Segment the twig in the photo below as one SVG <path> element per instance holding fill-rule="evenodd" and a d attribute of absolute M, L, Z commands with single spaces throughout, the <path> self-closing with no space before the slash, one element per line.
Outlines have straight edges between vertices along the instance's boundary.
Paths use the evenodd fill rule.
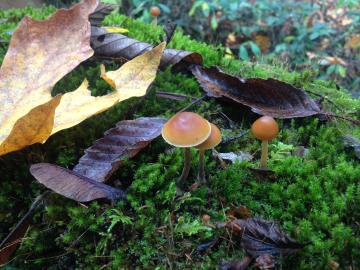
<path fill-rule="evenodd" d="M 196 100 L 197 98 L 190 96 L 189 96 L 182 94 L 171 92 L 160 91 L 156 91 L 156 96 L 159 97 L 167 99 L 180 101 L 184 101 L 190 98 L 191 98 L 192 101 Z"/>
<path fill-rule="evenodd" d="M 236 136 L 232 138 L 230 138 L 221 142 L 220 144 L 222 145 L 227 144 L 236 140 L 237 140 L 245 135 L 250 131 L 248 130 L 246 131 L 245 131 Z"/>
<path fill-rule="evenodd" d="M 313 92 L 309 90 L 307 90 L 305 91 L 311 94 L 319 97 L 324 99 L 325 100 L 326 100 L 333 105 L 334 105 L 334 107 L 341 111 L 343 111 L 343 108 L 342 108 L 333 101 L 326 96 L 322 95 L 318 93 Z"/>
<path fill-rule="evenodd" d="M 23 218 L 19 221 L 15 227 L 0 244 L 0 251 L 1 251 L 8 246 L 5 246 L 12 236 L 19 230 L 22 225 L 26 220 L 30 219 L 34 212 L 40 205 L 43 201 L 46 196 L 50 193 L 50 191 L 46 191 L 35 199 L 27 213 L 23 216 Z"/>
<path fill-rule="evenodd" d="M 203 97 L 198 98 L 190 103 L 190 104 L 183 108 L 182 110 L 178 111 L 178 113 L 183 112 L 187 110 L 192 106 L 198 103 L 207 97 L 206 93 L 205 95 L 201 96 Z"/>
<path fill-rule="evenodd" d="M 355 125 L 360 125 L 360 120 L 355 119 L 340 115 L 335 114 L 330 112 L 323 112 L 319 115 L 323 115 L 327 117 L 332 117 L 342 119 L 350 122 L 354 124 Z"/>

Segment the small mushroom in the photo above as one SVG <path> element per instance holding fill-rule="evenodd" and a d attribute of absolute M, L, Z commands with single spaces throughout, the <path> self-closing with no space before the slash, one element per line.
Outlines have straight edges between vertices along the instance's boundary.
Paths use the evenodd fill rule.
<path fill-rule="evenodd" d="M 205 165 L 204 156 L 205 150 L 211 149 L 217 146 L 221 141 L 221 132 L 217 126 L 211 123 L 211 131 L 210 135 L 205 142 L 201 143 L 201 144 L 196 146 L 196 147 L 199 151 L 199 171 L 198 178 L 199 184 L 205 184 L 206 182 L 205 169 Z"/>
<path fill-rule="evenodd" d="M 177 179 L 176 183 L 177 189 L 177 195 L 182 195 L 184 188 L 184 183 L 188 176 L 190 170 L 190 166 L 191 156 L 190 148 L 198 145 L 204 142 L 210 135 L 211 131 L 211 127 L 210 123 L 199 115 L 195 113 L 189 112 L 180 112 L 175 115 L 165 123 L 162 132 L 162 136 L 166 142 L 173 146 L 183 148 L 184 150 L 184 165 L 183 170 L 181 176 Z"/>
<path fill-rule="evenodd" d="M 150 9 L 150 12 L 151 16 L 156 17 L 158 17 L 161 13 L 161 12 L 160 8 L 156 6 L 152 6 Z"/>
<path fill-rule="evenodd" d="M 279 132 L 279 128 L 277 123 L 272 117 L 266 116 L 262 116 L 254 122 L 251 128 L 253 135 L 258 139 L 262 141 L 261 154 L 260 169 L 267 170 L 268 146 L 268 142 L 273 139 L 277 136 Z"/>

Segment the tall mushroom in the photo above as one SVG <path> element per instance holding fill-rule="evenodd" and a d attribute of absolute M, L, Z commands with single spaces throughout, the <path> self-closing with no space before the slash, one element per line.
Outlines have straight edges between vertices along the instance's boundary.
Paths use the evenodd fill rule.
<path fill-rule="evenodd" d="M 195 113 L 189 112 L 180 112 L 175 115 L 164 124 L 162 131 L 162 136 L 166 142 L 173 146 L 183 148 L 184 150 L 184 165 L 183 170 L 181 176 L 177 179 L 176 183 L 177 189 L 177 195 L 183 194 L 184 190 L 184 183 L 188 176 L 190 169 L 190 165 L 191 157 L 190 148 L 198 145 L 204 142 L 210 135 L 211 131 L 211 127 L 210 123 L 199 115 Z"/>
<path fill-rule="evenodd" d="M 268 141 L 272 140 L 273 139 L 277 136 L 279 132 L 279 128 L 277 123 L 272 117 L 266 116 L 262 116 L 254 122 L 251 128 L 253 135 L 258 139 L 262 141 L 261 154 L 260 169 L 264 169 L 265 170 L 267 169 L 268 147 Z"/>
<path fill-rule="evenodd" d="M 211 123 L 211 131 L 210 135 L 207 140 L 200 144 L 200 145 L 196 146 L 197 149 L 199 149 L 199 171 L 198 178 L 199 184 L 205 184 L 206 182 L 205 169 L 205 163 L 204 159 L 205 150 L 211 149 L 217 146 L 221 141 L 221 132 L 217 126 Z"/>

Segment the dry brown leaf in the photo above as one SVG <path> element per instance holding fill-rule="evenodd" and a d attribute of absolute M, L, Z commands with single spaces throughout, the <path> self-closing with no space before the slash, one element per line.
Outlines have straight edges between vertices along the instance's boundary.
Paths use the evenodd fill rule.
<path fill-rule="evenodd" d="M 30 144 L 44 141 L 52 134 L 75 125 L 95 114 L 102 112 L 117 103 L 131 97 L 144 95 L 155 77 L 165 45 L 164 43 L 137 57 L 117 70 L 106 74 L 116 82 L 116 92 L 100 97 L 93 97 L 87 87 L 87 80 L 76 90 L 54 98 L 51 97 L 51 90 L 55 83 L 78 64 L 91 56 L 93 52 L 90 46 L 90 25 L 88 21 L 88 16 L 97 6 L 97 0 L 86 0 L 68 10 L 60 10 L 48 19 L 44 21 L 36 21 L 29 18 L 24 19 L 14 34 L 0 71 L 0 155 L 18 150 Z"/>
<path fill-rule="evenodd" d="M 92 27 L 91 41 L 91 45 L 95 52 L 96 57 L 108 59 L 119 59 L 117 58 L 128 60 L 132 59 L 140 54 L 153 48 L 153 45 L 133 39 L 123 35 L 115 33 L 108 33 L 104 28 Z M 165 68 L 171 65 L 176 70 L 180 70 L 186 67 L 190 64 L 202 64 L 203 60 L 201 55 L 199 53 L 172 49 L 165 49 L 161 62 L 160 67 Z"/>
<path fill-rule="evenodd" d="M 30 166 L 30 173 L 42 184 L 59 194 L 79 202 L 87 202 L 98 199 L 106 198 L 112 201 L 125 198 L 125 193 L 121 190 L 93 180 L 70 170 L 48 163 L 40 163 Z"/>
<path fill-rule="evenodd" d="M 99 182 L 105 182 L 111 175 L 121 164 L 125 158 L 130 158 L 134 156 L 142 149 L 147 146 L 150 142 L 161 134 L 161 130 L 167 119 L 156 117 L 145 117 L 134 120 L 127 120 L 121 121 L 113 128 L 105 132 L 105 136 L 97 141 L 89 148 L 85 150 L 85 155 L 79 159 L 79 163 L 74 167 L 73 171 Z"/>
<path fill-rule="evenodd" d="M 222 98 L 232 102 L 250 107 L 253 112 L 263 115 L 267 115 L 276 118 L 285 118 L 302 117 L 314 115 L 321 113 L 319 106 L 308 96 L 306 92 L 287 83 L 275 79 L 247 78 L 242 78 L 230 75 L 225 73 L 217 67 L 211 67 L 209 68 L 193 65 L 190 69 L 207 95 L 216 98 Z"/>

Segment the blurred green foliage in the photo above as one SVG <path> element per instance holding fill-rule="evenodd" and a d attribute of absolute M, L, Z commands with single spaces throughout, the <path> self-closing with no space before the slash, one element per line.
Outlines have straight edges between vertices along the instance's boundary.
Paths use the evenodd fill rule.
<path fill-rule="evenodd" d="M 274 59 L 278 59 L 294 70 L 312 69 L 316 72 L 319 79 L 332 80 L 350 91 L 357 97 L 360 93 L 360 2 L 356 0 L 344 0 L 324 1 L 320 0 L 306 1 L 299 1 L 295 0 L 285 1 L 277 0 L 273 1 L 263 0 L 198 0 L 194 1 L 168 0 L 133 0 L 131 1 L 116 1 L 123 6 L 122 11 L 131 16 L 139 17 L 144 21 L 149 23 L 152 19 L 149 13 L 150 6 L 157 5 L 162 11 L 158 21 L 163 22 L 169 19 L 177 23 L 188 34 L 199 40 L 214 43 L 220 43 L 228 47 L 236 57 L 247 61 L 251 60 L 267 63 L 271 63 Z"/>

